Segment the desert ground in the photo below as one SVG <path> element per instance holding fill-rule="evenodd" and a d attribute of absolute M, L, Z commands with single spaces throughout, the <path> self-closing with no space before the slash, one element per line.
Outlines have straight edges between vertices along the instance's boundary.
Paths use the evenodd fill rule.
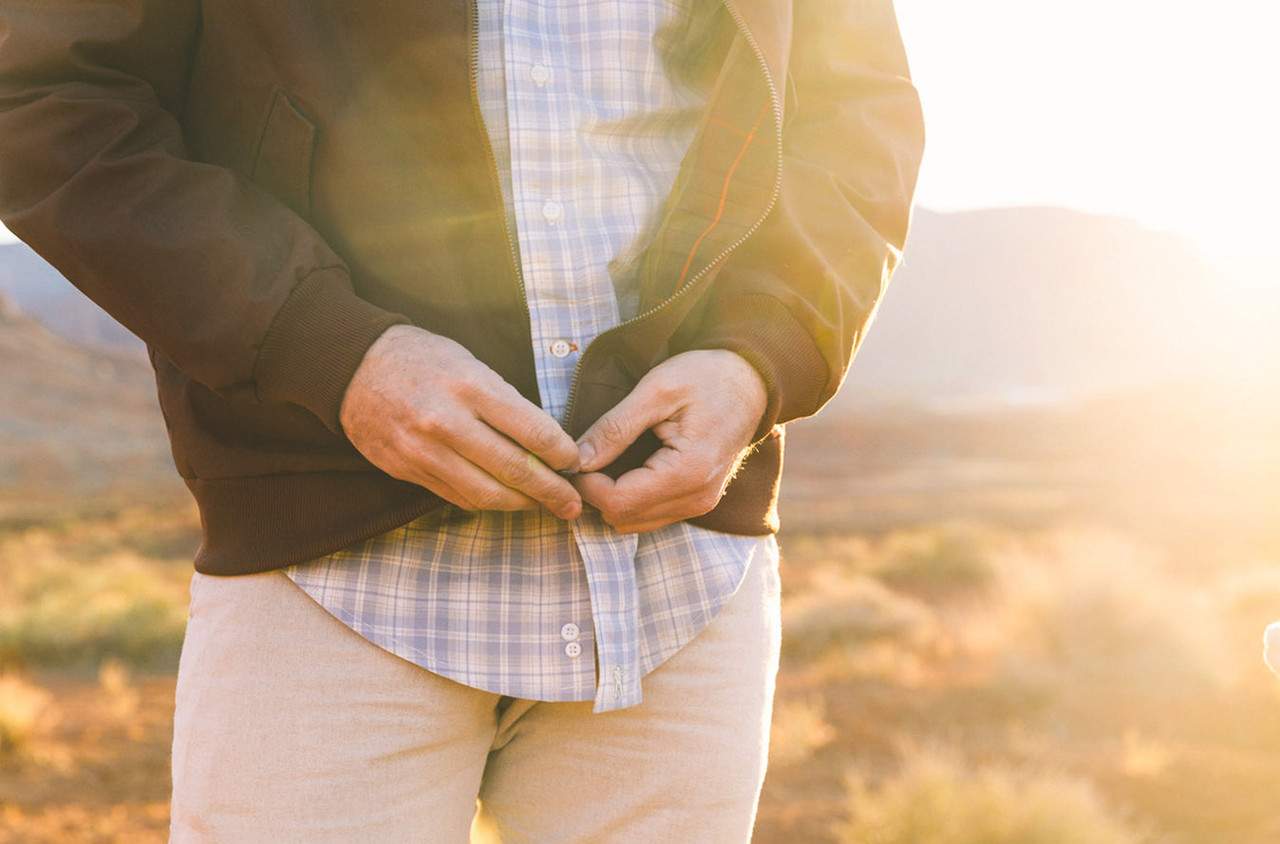
<path fill-rule="evenodd" d="M 1081 407 L 933 413 L 905 409 L 801 422 L 791 428 L 783 517 L 784 645 L 768 774 L 757 824 L 756 843 L 985 844 L 1132 842 L 1271 844 L 1280 838 L 1280 682 L 1261 663 L 1261 630 L 1280 615 L 1280 417 L 1272 406 L 1182 393 L 1106 399 Z M 66 502 L 53 491 L 0 490 L 0 842 L 162 842 L 166 837 L 172 693 L 198 518 L 179 490 L 117 492 Z"/>

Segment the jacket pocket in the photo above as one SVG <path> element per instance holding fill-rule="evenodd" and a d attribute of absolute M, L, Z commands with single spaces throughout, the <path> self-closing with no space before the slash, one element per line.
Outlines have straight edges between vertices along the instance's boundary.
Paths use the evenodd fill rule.
<path fill-rule="evenodd" d="M 309 217 L 311 209 L 311 183 L 316 127 L 293 103 L 283 91 L 277 89 L 258 147 L 251 170 L 251 179 L 303 217 Z"/>

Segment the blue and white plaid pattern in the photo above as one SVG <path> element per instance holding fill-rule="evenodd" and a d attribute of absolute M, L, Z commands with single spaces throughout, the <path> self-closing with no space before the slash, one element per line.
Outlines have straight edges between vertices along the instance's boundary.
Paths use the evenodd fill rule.
<path fill-rule="evenodd" d="M 290 576 L 318 602 L 362 636 L 405 659 L 465 685 L 520 698 L 550 701 L 594 700 L 598 713 L 639 703 L 642 678 L 693 638 L 729 600 L 755 554 L 778 554 L 773 538 L 730 536 L 679 524 L 638 537 L 618 535 L 591 510 L 570 524 L 547 513 L 470 513 L 446 506 L 404 527 L 317 561 L 287 570 Z M 664 55 L 714 22 L 720 4 L 693 0 L 576 0 L 479 0 L 479 95 L 516 237 L 530 315 L 539 387 L 546 412 L 563 419 L 578 355 L 597 334 L 635 314 L 638 298 L 633 272 L 637 253 L 650 238 L 704 105 L 699 94 L 681 87 L 664 69 Z"/>

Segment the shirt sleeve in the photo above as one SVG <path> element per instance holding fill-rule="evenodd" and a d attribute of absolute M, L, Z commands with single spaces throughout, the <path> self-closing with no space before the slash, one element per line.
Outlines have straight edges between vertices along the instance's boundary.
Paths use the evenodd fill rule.
<path fill-rule="evenodd" d="M 407 320 L 358 298 L 344 263 L 303 218 L 238 172 L 190 159 L 179 120 L 200 24 L 197 0 L 134 0 L 117 3 L 88 3 L 71 0 L 0 0 L 0 218 L 92 299 L 190 377 L 221 394 L 302 406 L 339 432 L 338 413 L 346 386 L 368 347 L 389 326 Z"/>

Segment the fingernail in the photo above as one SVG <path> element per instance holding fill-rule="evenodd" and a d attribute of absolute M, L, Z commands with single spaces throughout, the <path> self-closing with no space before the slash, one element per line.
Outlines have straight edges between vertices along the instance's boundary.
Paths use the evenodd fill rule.
<path fill-rule="evenodd" d="M 593 461 L 595 457 L 595 450 L 589 442 L 579 443 L 580 460 L 579 471 L 588 472 L 594 470 Z"/>

